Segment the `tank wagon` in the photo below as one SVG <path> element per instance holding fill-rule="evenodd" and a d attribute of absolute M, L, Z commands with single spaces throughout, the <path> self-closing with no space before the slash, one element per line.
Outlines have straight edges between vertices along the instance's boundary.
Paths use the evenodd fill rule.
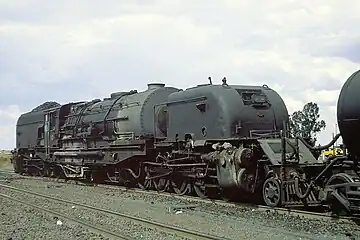
<path fill-rule="evenodd" d="M 352 213 L 358 211 L 357 200 L 358 188 L 355 155 L 347 156 L 337 156 L 325 162 L 316 159 L 311 151 L 324 149 L 332 145 L 336 138 L 326 146 L 315 148 L 308 145 L 303 139 L 296 137 L 290 138 L 287 130 L 288 112 L 284 102 L 277 92 L 265 85 L 259 86 L 229 85 L 224 77 L 222 84 L 212 84 L 210 77 L 210 84 L 205 84 L 183 90 L 159 84 L 149 84 L 147 90 L 115 93 L 106 99 L 64 104 L 50 108 L 39 108 L 20 116 L 17 124 L 16 137 L 16 147 L 13 152 L 13 163 L 15 172 L 70 179 L 80 179 L 95 182 L 108 182 L 146 189 L 155 189 L 159 191 L 172 191 L 178 194 L 196 194 L 201 197 L 223 197 L 241 200 L 261 201 L 270 206 L 290 206 L 329 205 L 334 211 Z"/>

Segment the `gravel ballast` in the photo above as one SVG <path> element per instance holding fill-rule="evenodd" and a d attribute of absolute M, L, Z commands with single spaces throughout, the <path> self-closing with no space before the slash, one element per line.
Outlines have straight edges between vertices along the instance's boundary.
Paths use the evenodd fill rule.
<path fill-rule="evenodd" d="M 237 207 L 228 207 L 204 203 L 195 202 L 188 200 L 181 200 L 168 196 L 115 189 L 106 189 L 98 187 L 59 183 L 48 181 L 15 178 L 7 183 L 12 186 L 34 191 L 40 193 L 102 208 L 148 219 L 154 221 L 173 225 L 219 236 L 223 236 L 232 239 L 360 239 L 360 228 L 352 223 L 336 223 L 329 220 L 311 219 L 288 215 Z M 162 233 L 146 227 L 132 224 L 115 216 L 110 216 L 106 214 L 100 214 L 89 210 L 85 210 L 80 207 L 65 206 L 53 201 L 41 199 L 43 205 L 53 210 L 61 209 L 62 213 L 71 215 L 104 227 L 115 230 L 122 230 L 137 239 L 181 239 L 171 235 Z M 15 197 L 22 194 L 1 188 L 1 192 Z M 173 209 L 174 206 L 185 205 L 197 205 L 192 209 Z M 29 202 L 40 202 L 39 198 L 30 196 Z"/>
<path fill-rule="evenodd" d="M 56 240 L 73 239 L 108 239 L 101 235 L 91 232 L 80 226 L 64 220 L 62 225 L 57 224 L 58 219 L 54 216 L 42 212 L 4 198 L 0 198 L 0 233 L 1 239 L 8 240 L 40 239 L 52 239 Z"/>

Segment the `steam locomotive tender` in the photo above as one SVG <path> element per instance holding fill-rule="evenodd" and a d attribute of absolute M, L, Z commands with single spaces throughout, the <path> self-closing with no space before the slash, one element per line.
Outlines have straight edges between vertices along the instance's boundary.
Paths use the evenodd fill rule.
<path fill-rule="evenodd" d="M 300 138 L 289 138 L 287 131 L 288 114 L 287 109 L 281 97 L 266 85 L 260 86 L 227 85 L 225 77 L 222 85 L 204 84 L 184 90 L 168 87 L 163 84 L 148 84 L 148 89 L 142 92 L 132 91 L 111 94 L 110 98 L 85 102 L 70 103 L 52 108 L 40 107 L 20 116 L 17 124 L 16 148 L 13 152 L 13 162 L 15 171 L 19 173 L 36 174 L 72 179 L 85 179 L 96 182 L 109 182 L 147 189 L 154 188 L 159 191 L 173 191 L 178 194 L 187 194 L 194 193 L 201 197 L 228 197 L 240 199 L 249 198 L 253 201 L 261 200 L 270 206 L 296 206 L 329 204 L 337 212 L 345 210 L 348 214 L 358 210 L 356 198 L 347 197 L 350 192 L 359 193 L 357 189 L 349 191 L 348 186 L 358 180 L 354 165 L 342 162 L 345 156 L 335 158 L 335 162 L 324 163 L 316 159 L 312 153 L 313 148 Z M 333 185 L 345 177 L 349 182 L 339 187 Z"/>

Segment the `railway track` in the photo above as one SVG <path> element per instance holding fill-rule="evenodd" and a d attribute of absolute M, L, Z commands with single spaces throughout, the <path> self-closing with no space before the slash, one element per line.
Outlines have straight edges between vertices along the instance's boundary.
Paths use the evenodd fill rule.
<path fill-rule="evenodd" d="M 312 219 L 332 220 L 336 222 L 343 221 L 360 223 L 360 217 L 356 216 L 349 217 L 345 216 L 335 216 L 330 213 L 306 211 L 304 210 L 294 209 L 279 207 L 271 207 L 263 205 L 259 205 L 244 203 L 232 202 L 228 202 L 223 200 L 207 199 L 200 198 L 187 195 L 178 195 L 170 193 L 164 192 L 159 192 L 155 190 L 145 190 L 133 188 L 127 188 L 123 186 L 117 186 L 105 184 L 91 184 L 73 180 L 66 180 L 62 179 L 45 177 L 27 176 L 20 176 L 27 179 L 31 179 L 44 180 L 51 182 L 56 182 L 64 184 L 83 184 L 87 186 L 96 187 L 106 189 L 117 190 L 137 193 L 157 195 L 168 197 L 181 200 L 185 200 L 190 202 L 194 202 L 210 204 L 227 207 L 237 208 L 241 208 L 254 209 L 258 211 L 265 211 L 296 216 L 304 217 Z M 0 173 L 8 173 L 12 175 L 19 175 L 10 170 L 0 170 Z"/>
<path fill-rule="evenodd" d="M 126 214 L 92 206 L 90 205 L 80 203 L 46 195 L 23 189 L 5 184 L 0 184 L 0 188 L 5 188 L 9 190 L 30 195 L 57 202 L 69 204 L 74 206 L 78 206 L 87 209 L 94 210 L 99 212 L 108 214 L 131 221 L 135 223 L 159 230 L 163 232 L 173 234 L 189 239 L 196 239 L 200 240 L 204 239 L 217 240 L 226 240 L 226 238 L 207 234 L 179 227 L 157 222 L 150 220 Z M 6 198 L 20 203 L 39 210 L 49 213 L 53 215 L 58 216 L 81 225 L 91 230 L 104 235 L 112 238 L 110 239 L 135 239 L 120 233 L 114 233 L 113 231 L 87 223 L 81 220 L 67 216 L 56 211 L 54 211 L 37 206 L 8 195 L 0 193 L 0 197 Z"/>
<path fill-rule="evenodd" d="M 335 216 L 330 213 L 318 212 L 314 212 L 296 209 L 285 208 L 279 207 L 271 207 L 263 205 L 248 204 L 246 203 L 229 202 L 222 200 L 209 199 L 205 199 L 197 197 L 190 196 L 178 195 L 170 193 L 158 192 L 154 190 L 144 190 L 132 188 L 126 188 L 122 186 L 110 186 L 105 184 L 103 185 L 97 185 L 96 187 L 107 189 L 127 191 L 157 195 L 169 197 L 176 199 L 183 200 L 187 200 L 191 202 L 197 202 L 210 204 L 227 207 L 240 208 L 255 209 L 258 211 L 265 211 L 277 213 L 310 218 L 315 219 L 330 220 L 338 222 L 339 221 L 344 221 L 349 222 L 351 221 L 360 222 L 360 217 Z"/>
<path fill-rule="evenodd" d="M 111 239 L 117 239 L 132 240 L 133 238 L 124 235 L 119 233 L 119 234 L 113 232 L 109 230 L 102 227 L 96 226 L 94 225 L 78 219 L 70 217 L 57 211 L 54 211 L 40 207 L 35 205 L 10 196 L 5 194 L 0 193 L 0 197 L 8 199 L 14 202 L 17 202 L 30 207 L 52 215 L 55 217 L 59 217 L 61 218 L 80 225 L 95 233 L 99 233 Z"/>

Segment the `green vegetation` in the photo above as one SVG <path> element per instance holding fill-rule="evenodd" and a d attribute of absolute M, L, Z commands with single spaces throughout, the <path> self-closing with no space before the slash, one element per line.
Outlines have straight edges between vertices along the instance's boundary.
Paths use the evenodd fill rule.
<path fill-rule="evenodd" d="M 11 162 L 10 161 L 11 154 L 10 151 L 0 150 L 0 168 L 7 165 L 10 165 Z"/>
<path fill-rule="evenodd" d="M 315 145 L 317 139 L 316 135 L 326 127 L 326 124 L 324 120 L 319 120 L 320 116 L 319 112 L 319 108 L 317 104 L 312 102 L 310 102 L 304 105 L 303 110 L 294 112 L 290 117 L 290 132 L 293 137 L 298 136 L 303 138 L 307 141 L 313 146 Z"/>

